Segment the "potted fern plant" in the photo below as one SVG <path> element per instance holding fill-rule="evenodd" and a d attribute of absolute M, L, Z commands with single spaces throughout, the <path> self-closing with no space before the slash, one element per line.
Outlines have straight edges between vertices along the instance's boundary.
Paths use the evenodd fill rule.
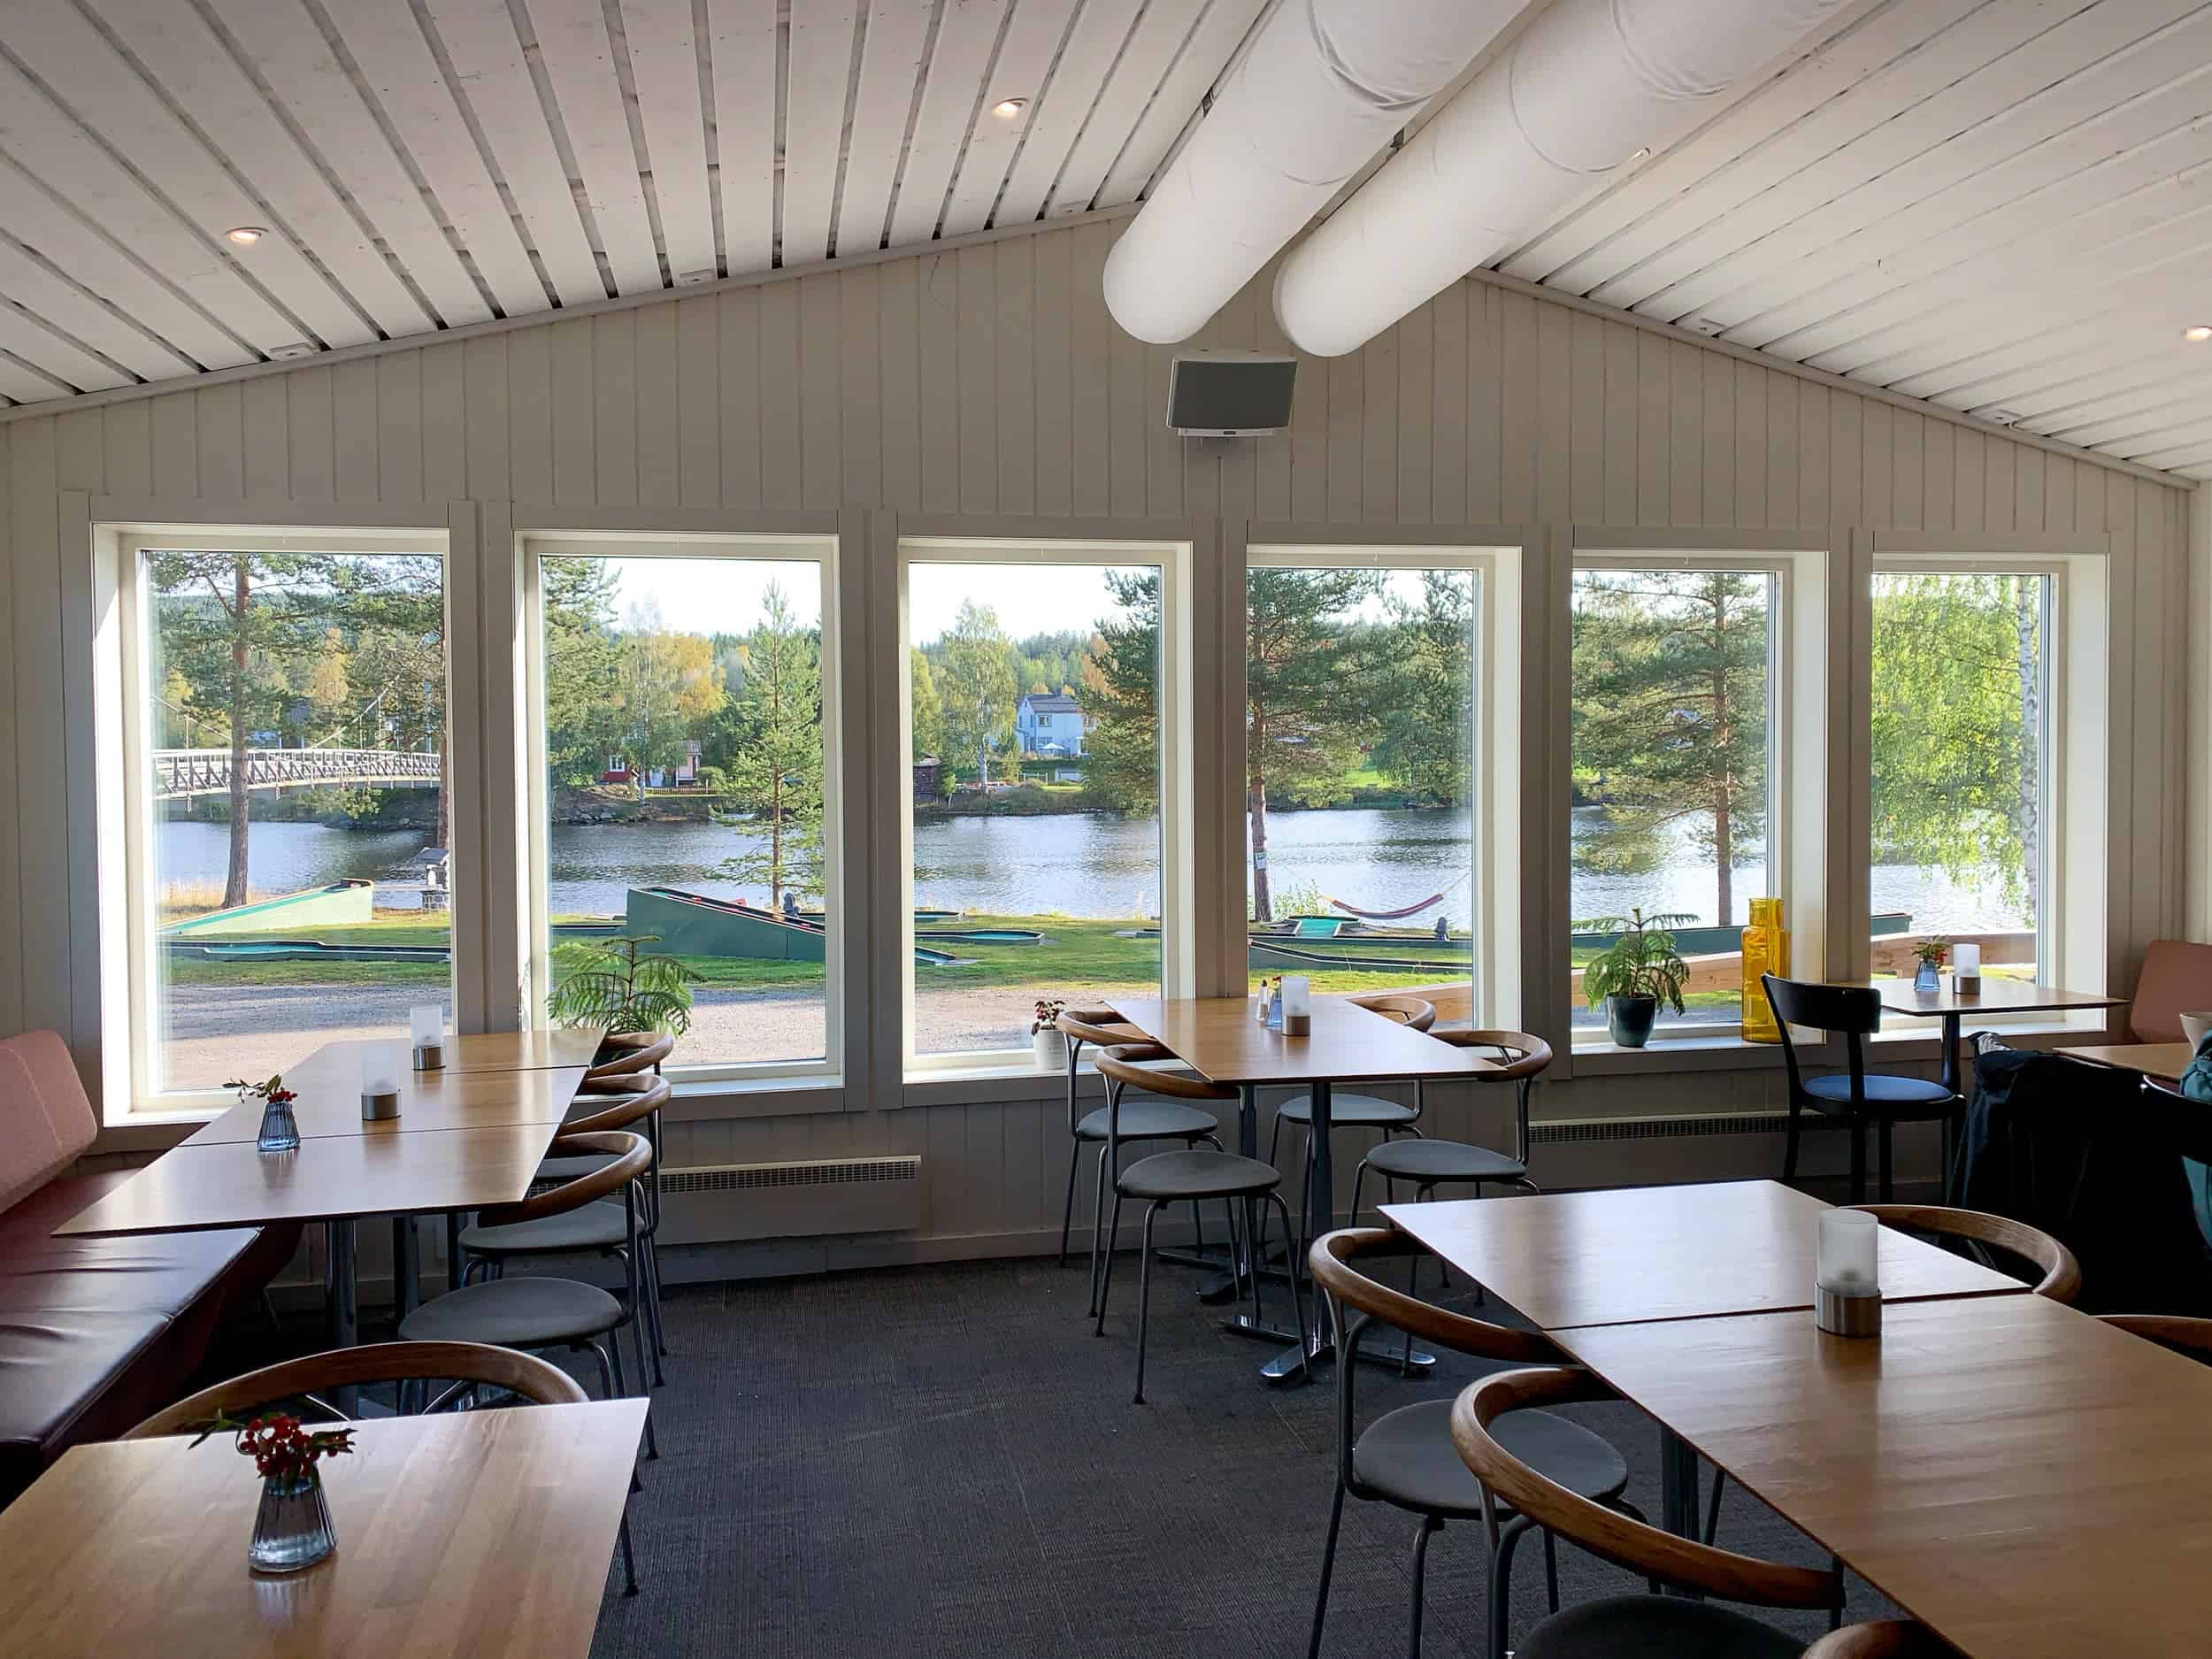
<path fill-rule="evenodd" d="M 1624 1048 L 1642 1048 L 1648 1040 L 1663 1001 L 1679 1015 L 1685 1010 L 1681 993 L 1688 971 L 1678 950 L 1672 929 L 1694 918 L 1683 914 L 1664 913 L 1647 918 L 1636 907 L 1628 917 L 1613 917 L 1574 923 L 1575 931 L 1615 934 L 1614 941 L 1583 967 L 1583 987 L 1589 1007 L 1605 1009 L 1611 1040 Z"/>
<path fill-rule="evenodd" d="M 690 1025 L 695 976 L 674 957 L 642 954 L 642 947 L 657 941 L 658 936 L 644 935 L 598 941 L 578 940 L 563 942 L 552 950 L 553 960 L 565 972 L 547 999 L 548 1018 L 569 1027 L 600 1027 L 606 1033 L 594 1063 L 602 1064 L 626 1050 L 648 1046 L 660 1032 L 680 1036 Z"/>

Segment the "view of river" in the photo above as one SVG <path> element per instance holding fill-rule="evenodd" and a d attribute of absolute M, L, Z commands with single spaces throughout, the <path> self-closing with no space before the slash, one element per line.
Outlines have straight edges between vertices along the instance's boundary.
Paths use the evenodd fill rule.
<path fill-rule="evenodd" d="M 949 818 L 916 826 L 915 894 L 923 905 L 997 914 L 1135 917 L 1156 910 L 1157 826 L 1094 814 Z M 1469 905 L 1463 880 L 1470 823 L 1465 810 L 1353 810 L 1278 812 L 1268 820 L 1271 866 L 1278 895 L 1309 887 L 1367 909 L 1398 909 L 1446 887 L 1445 914 L 1463 926 Z M 620 914 L 628 886 L 666 883 L 718 895 L 765 898 L 762 889 L 729 878 L 722 864 L 743 841 L 738 832 L 710 823 L 553 826 L 549 848 L 549 910 L 554 914 Z M 257 897 L 355 877 L 413 886 L 420 873 L 409 864 L 425 844 L 421 832 L 354 831 L 303 823 L 258 822 L 252 826 L 252 887 Z M 1872 872 L 1873 909 L 1910 912 L 1915 926 L 1956 933 L 2024 926 L 1999 895 L 1955 884 L 1939 868 L 1882 864 Z M 1571 876 L 1571 915 L 1580 918 L 1626 910 L 1686 910 L 1709 919 L 1715 904 L 1712 873 L 1683 829 L 1676 858 L 1648 876 Z M 162 884 L 221 882 L 227 853 L 227 828 L 215 823 L 173 822 L 159 830 Z M 1734 919 L 1766 885 L 1763 858 L 1737 864 Z"/>

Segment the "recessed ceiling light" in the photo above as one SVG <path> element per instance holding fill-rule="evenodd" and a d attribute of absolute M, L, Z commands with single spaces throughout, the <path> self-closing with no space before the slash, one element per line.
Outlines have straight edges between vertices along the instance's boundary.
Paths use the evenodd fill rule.
<path fill-rule="evenodd" d="M 2193 342 L 2202 342 L 2212 339 L 2212 325 L 2195 325 L 2185 328 L 2182 333 L 2185 340 Z"/>
<path fill-rule="evenodd" d="M 1025 98 L 1006 98 L 992 105 L 992 113 L 999 119 L 1010 120 L 1019 116 L 1027 106 L 1028 100 Z"/>
<path fill-rule="evenodd" d="M 227 240 L 237 245 L 249 246 L 257 242 L 267 234 L 264 227 L 253 226 L 239 226 L 228 229 L 225 234 Z"/>
<path fill-rule="evenodd" d="M 1640 161 L 1648 158 L 1652 152 L 1648 147 L 1641 147 L 1634 151 L 1630 159 L 1633 161 Z"/>

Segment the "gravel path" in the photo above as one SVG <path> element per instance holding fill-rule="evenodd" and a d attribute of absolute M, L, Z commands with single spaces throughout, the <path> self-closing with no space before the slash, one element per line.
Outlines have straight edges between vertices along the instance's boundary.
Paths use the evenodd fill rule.
<path fill-rule="evenodd" d="M 293 1065 L 323 1041 L 344 1038 L 398 1037 L 405 1031 L 410 1006 L 426 997 L 426 987 L 349 984 L 280 987 L 178 987 L 170 992 L 164 1071 L 171 1087 L 211 1087 L 237 1075 L 265 1076 Z M 695 992 L 694 1023 L 684 1048 L 701 1058 L 737 1054 L 760 1060 L 813 1058 L 823 1054 L 826 1014 L 819 993 L 788 990 L 731 990 L 709 987 Z M 918 999 L 916 1011 L 917 1045 L 925 1053 L 1025 1044 L 1032 997 L 1017 987 L 928 989 Z M 1083 987 L 1086 999 L 1117 988 L 1141 994 L 1151 987 Z"/>

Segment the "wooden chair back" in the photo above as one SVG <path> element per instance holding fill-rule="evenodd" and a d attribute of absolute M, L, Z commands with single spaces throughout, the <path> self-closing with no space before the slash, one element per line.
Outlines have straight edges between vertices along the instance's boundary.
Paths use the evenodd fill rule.
<path fill-rule="evenodd" d="M 1430 1032 L 1430 1035 L 1454 1047 L 1488 1050 L 1499 1058 L 1499 1070 L 1478 1075 L 1473 1080 L 1485 1085 L 1512 1081 L 1517 1092 L 1515 1157 L 1525 1169 L 1529 1162 L 1531 1145 L 1530 1118 L 1534 1081 L 1550 1065 L 1555 1053 L 1547 1040 L 1532 1033 L 1504 1029 L 1466 1029 Z"/>
<path fill-rule="evenodd" d="M 565 1132 L 552 1141 L 546 1156 L 549 1158 L 589 1155 L 608 1156 L 612 1160 L 595 1170 L 512 1203 L 482 1210 L 478 1214 L 479 1225 L 486 1227 L 516 1224 L 575 1210 L 600 1198 L 619 1193 L 634 1225 L 634 1183 L 648 1173 L 652 1163 L 651 1145 L 643 1136 L 626 1131 Z"/>
<path fill-rule="evenodd" d="M 1437 1010 L 1432 1003 L 1417 996 L 1396 993 L 1368 993 L 1348 997 L 1352 1004 L 1394 1019 L 1417 1032 L 1428 1032 L 1437 1018 Z"/>
<path fill-rule="evenodd" d="M 595 1086 L 580 1090 L 572 1112 L 580 1106 L 591 1105 L 595 1109 L 565 1119 L 563 1133 L 589 1133 L 625 1129 L 658 1111 L 672 1094 L 672 1086 L 666 1079 L 648 1073 L 603 1079 Z"/>
<path fill-rule="evenodd" d="M 580 1403 L 588 1397 L 571 1377 L 549 1363 L 517 1350 L 476 1343 L 401 1341 L 343 1348 L 302 1356 L 243 1374 L 200 1391 L 147 1417 L 121 1438 L 130 1440 L 201 1432 L 218 1414 L 234 1419 L 250 1417 L 263 1406 L 304 1398 L 323 1406 L 318 1395 L 346 1386 L 431 1379 L 499 1387 L 536 1404 Z"/>
<path fill-rule="evenodd" d="M 2139 1043 L 2178 1042 L 2185 1040 L 2180 1014 L 2212 1009 L 2212 944 L 2166 939 L 2153 941 L 2147 946 L 2127 1018 L 2133 1041 Z"/>
<path fill-rule="evenodd" d="M 2212 1363 L 2212 1318 L 2175 1315 L 2101 1315 L 2104 1323 L 2192 1357 Z"/>
<path fill-rule="evenodd" d="M 1802 1659 L 1956 1659 L 1956 1650 L 1918 1623 L 1907 1618 L 1860 1623 L 1829 1632 L 1807 1649 Z"/>
<path fill-rule="evenodd" d="M 1951 1207 L 1892 1203 L 1849 1206 L 1874 1217 L 1883 1224 L 1907 1231 L 1962 1240 L 1994 1248 L 2028 1261 L 2041 1271 L 2043 1277 L 2033 1287 L 2035 1294 L 2070 1304 L 2079 1292 L 2081 1277 L 2077 1259 L 2061 1241 L 2038 1229 L 2006 1217 Z"/>
<path fill-rule="evenodd" d="M 587 1070 L 587 1080 L 626 1075 L 656 1070 L 674 1052 L 675 1037 L 664 1033 L 642 1032 L 609 1034 L 603 1043 L 618 1050 L 596 1062 Z"/>
<path fill-rule="evenodd" d="M 1666 1532 L 1571 1492 L 1523 1463 L 1493 1437 L 1489 1425 L 1509 1410 L 1618 1398 L 1594 1376 L 1574 1367 L 1541 1367 L 1503 1372 L 1479 1381 L 1462 1392 L 1451 1411 L 1451 1434 L 1462 1456 L 1484 1486 L 1488 1519 L 1494 1529 L 1497 1519 L 1494 1499 L 1501 1499 L 1534 1524 L 1618 1566 L 1660 1583 L 1754 1606 L 1830 1609 L 1840 1607 L 1843 1591 L 1840 1571 L 1780 1564 L 1736 1554 Z"/>
<path fill-rule="evenodd" d="M 1108 1168 L 1119 1169 L 1120 1110 L 1124 1092 L 1132 1086 L 1156 1095 L 1202 1102 L 1233 1102 L 1240 1100 L 1238 1091 L 1187 1074 L 1142 1070 L 1124 1049 L 1108 1048 L 1098 1056 L 1095 1068 L 1105 1083 L 1108 1106 Z M 1155 1045 L 1144 1045 L 1147 1058 Z M 1162 1057 L 1173 1057 L 1160 1050 Z"/>
<path fill-rule="evenodd" d="M 1055 1026 L 1071 1039 L 1071 1055 L 1083 1041 L 1103 1047 L 1148 1041 L 1146 1034 L 1140 1028 L 1121 1021 L 1109 1010 L 1104 1010 L 1107 1017 L 1102 1019 L 1090 1018 L 1090 1011 L 1079 1015 L 1064 1011 L 1056 1018 Z"/>

